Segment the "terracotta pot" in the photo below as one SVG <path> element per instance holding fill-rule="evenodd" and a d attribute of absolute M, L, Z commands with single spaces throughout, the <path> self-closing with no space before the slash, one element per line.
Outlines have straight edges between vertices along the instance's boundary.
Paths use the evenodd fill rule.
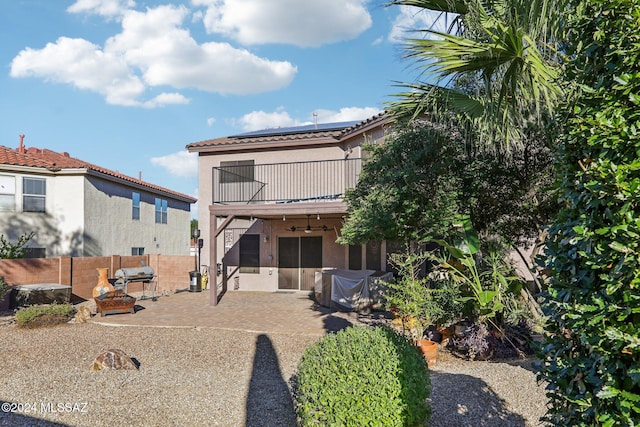
<path fill-rule="evenodd" d="M 108 292 L 112 292 L 116 289 L 109 283 L 108 278 L 108 268 L 97 268 L 98 274 L 98 280 L 97 284 L 93 289 L 92 295 L 95 298 Z"/>
<path fill-rule="evenodd" d="M 422 353 L 423 357 L 427 360 L 428 366 L 431 367 L 435 366 L 437 359 L 437 345 L 435 342 L 428 340 L 419 340 L 415 343 Z"/>

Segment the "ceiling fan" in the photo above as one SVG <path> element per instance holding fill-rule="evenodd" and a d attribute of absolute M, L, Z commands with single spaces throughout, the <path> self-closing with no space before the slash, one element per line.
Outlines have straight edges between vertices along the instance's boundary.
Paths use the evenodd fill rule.
<path fill-rule="evenodd" d="M 307 225 L 303 232 L 308 233 L 306 234 L 312 233 L 313 230 L 318 230 L 327 231 L 328 229 L 329 228 L 325 225 L 320 226 L 316 227 L 311 227 L 310 224 L 310 216 L 308 213 L 307 218 Z M 297 227 L 291 225 L 290 230 L 294 233 L 297 229 Z M 318 214 L 318 218 L 319 220 L 319 216 Z"/>

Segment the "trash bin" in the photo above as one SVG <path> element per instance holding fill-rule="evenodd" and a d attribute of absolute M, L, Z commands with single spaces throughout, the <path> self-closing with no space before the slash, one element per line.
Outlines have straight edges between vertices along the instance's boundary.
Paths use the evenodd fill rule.
<path fill-rule="evenodd" d="M 191 271 L 189 272 L 190 278 L 190 283 L 189 292 L 200 292 L 202 291 L 201 280 L 201 273 L 197 271 Z"/>

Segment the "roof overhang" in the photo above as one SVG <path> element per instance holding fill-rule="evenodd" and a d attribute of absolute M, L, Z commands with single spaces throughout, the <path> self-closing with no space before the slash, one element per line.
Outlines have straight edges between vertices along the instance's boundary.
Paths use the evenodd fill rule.
<path fill-rule="evenodd" d="M 119 184 L 132 188 L 138 189 L 147 193 L 155 194 L 175 200 L 191 204 L 197 202 L 197 199 L 193 197 L 170 191 L 164 191 L 160 188 L 157 188 L 130 180 L 121 178 L 113 175 L 103 173 L 99 171 L 89 170 L 85 170 L 86 174 Z"/>
<path fill-rule="evenodd" d="M 0 166 L 0 174 L 4 172 L 9 173 L 16 173 L 28 175 L 55 176 L 92 176 L 132 188 L 138 189 L 145 192 L 153 194 L 161 195 L 168 198 L 191 204 L 197 202 L 197 198 L 170 191 L 164 191 L 160 188 L 135 182 L 136 181 L 121 178 L 117 176 L 90 169 L 82 168 L 50 168 L 14 165 L 4 164 Z"/>
<path fill-rule="evenodd" d="M 341 216 L 347 214 L 348 206 L 345 202 L 338 201 L 332 202 L 309 202 L 273 204 L 224 205 L 210 205 L 209 209 L 211 216 L 227 217 L 228 216 L 245 217 L 264 218 L 288 216 L 325 215 L 330 215 Z"/>
<path fill-rule="evenodd" d="M 318 147 L 336 145 L 342 142 L 334 137 L 324 137 L 320 138 L 295 139 L 274 141 L 252 141 L 249 139 L 243 139 L 236 142 L 216 145 L 197 146 L 187 145 L 188 152 L 196 152 L 202 154 L 212 153 L 219 154 L 234 152 L 249 151 L 274 150 L 283 149 L 294 149 L 304 147 Z"/>

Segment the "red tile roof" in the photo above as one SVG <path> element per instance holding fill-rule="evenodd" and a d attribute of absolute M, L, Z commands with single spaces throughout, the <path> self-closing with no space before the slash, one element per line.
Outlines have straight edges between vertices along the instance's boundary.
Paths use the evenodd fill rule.
<path fill-rule="evenodd" d="M 180 193 L 107 169 L 72 157 L 67 153 L 59 153 L 51 150 L 32 147 L 22 149 L 12 149 L 4 146 L 0 146 L 0 165 L 8 165 L 15 166 L 47 169 L 52 172 L 67 169 L 83 169 L 88 172 L 92 172 L 102 176 L 106 179 L 117 180 L 123 180 L 139 186 L 145 187 L 153 191 L 165 193 L 190 203 L 194 203 L 198 200 L 188 195 Z"/>

